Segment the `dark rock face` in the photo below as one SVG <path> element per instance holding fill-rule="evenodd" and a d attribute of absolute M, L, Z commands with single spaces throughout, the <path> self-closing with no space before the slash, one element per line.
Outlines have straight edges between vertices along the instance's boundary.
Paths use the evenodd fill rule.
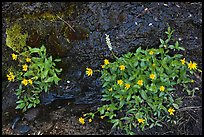
<path fill-rule="evenodd" d="M 71 30 L 63 21 L 58 19 L 54 21 L 44 20 L 40 22 L 31 19 L 26 21 L 21 20 L 21 23 L 24 24 L 24 30 L 29 31 L 29 36 L 28 45 L 35 47 L 39 45 L 42 41 L 46 43 L 49 54 L 62 59 L 62 62 L 58 66 L 63 68 L 63 72 L 61 75 L 62 80 L 59 84 L 59 86 L 54 86 L 48 95 L 42 95 L 42 103 L 46 105 L 58 100 L 71 100 L 76 104 L 89 104 L 96 105 L 100 104 L 100 93 L 101 88 L 100 83 L 100 73 L 94 73 L 92 77 L 86 76 L 85 71 L 86 67 L 89 67 L 93 69 L 100 69 L 104 59 L 108 58 L 111 62 L 115 60 L 108 48 L 108 47 L 105 41 L 105 34 L 111 35 L 110 37 L 114 53 L 118 56 L 130 52 L 134 52 L 138 47 L 147 48 L 155 47 L 156 48 L 160 46 L 159 38 L 166 39 L 165 31 L 167 30 L 168 25 L 175 30 L 173 37 L 175 41 L 178 40 L 180 45 L 186 49 L 184 55 L 187 60 L 194 60 L 200 69 L 202 65 L 202 3 L 200 2 L 195 3 L 185 2 L 186 3 L 174 2 L 161 3 L 156 2 L 152 3 L 148 2 L 103 2 L 73 3 L 49 2 L 45 3 L 35 2 L 12 2 L 4 2 L 2 6 L 3 23 L 2 44 L 2 60 L 3 72 L 2 79 L 6 80 L 6 71 L 10 62 L 8 58 L 12 52 L 5 44 L 6 35 L 4 30 L 9 26 L 4 19 L 10 17 L 10 22 L 14 22 L 25 15 L 32 14 L 30 15 L 40 16 L 45 12 L 52 13 L 49 15 L 64 14 L 63 19 L 71 25 L 75 31 Z M 16 99 L 13 94 L 14 91 L 7 87 L 3 89 L 9 93 L 3 92 L 3 102 L 2 106 L 3 110 L 7 110 L 10 106 L 14 107 Z M 28 119 L 34 119 L 32 116 L 28 115 Z M 11 97 L 15 99 L 11 101 Z"/>
<path fill-rule="evenodd" d="M 114 52 L 118 53 L 119 56 L 129 51 L 133 51 L 140 46 L 145 47 L 159 47 L 159 38 L 165 38 L 164 32 L 167 28 L 168 23 L 175 31 L 174 37 L 176 40 L 180 40 L 180 45 L 186 48 L 190 59 L 193 59 L 193 56 L 197 56 L 196 60 L 200 65 L 201 61 L 199 55 L 201 55 L 201 45 L 201 29 L 202 25 L 201 12 L 201 5 L 197 4 L 187 3 L 168 3 L 168 6 L 164 6 L 164 3 L 136 3 L 132 4 L 126 3 L 89 3 L 91 4 L 86 4 L 82 10 L 87 15 L 81 14 L 77 16 L 76 20 L 78 24 L 82 24 L 84 22 L 83 26 L 91 31 L 90 38 L 86 41 L 76 41 L 73 48 L 69 53 L 78 59 L 75 60 L 88 66 L 90 63 L 93 68 L 98 67 L 102 62 L 101 60 L 105 58 L 112 58 L 107 46 L 105 42 L 105 33 L 110 35 L 111 40 L 113 47 Z M 200 54 L 194 54 L 196 50 Z M 147 8 L 147 11 L 144 10 Z"/>

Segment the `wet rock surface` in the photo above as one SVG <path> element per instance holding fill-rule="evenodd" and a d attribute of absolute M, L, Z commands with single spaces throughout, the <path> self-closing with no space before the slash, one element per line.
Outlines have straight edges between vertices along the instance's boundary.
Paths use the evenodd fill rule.
<path fill-rule="evenodd" d="M 108 48 L 105 41 L 105 34 L 110 35 L 114 53 L 118 56 L 130 52 L 134 52 L 139 47 L 145 48 L 158 47 L 160 38 L 165 39 L 164 32 L 169 24 L 175 31 L 173 36 L 186 50 L 184 56 L 190 60 L 194 60 L 201 69 L 202 63 L 202 2 L 193 3 L 187 2 L 184 3 L 180 2 L 152 2 L 98 2 L 76 3 L 46 2 L 48 3 L 35 2 L 26 2 L 22 3 L 18 2 L 4 2 L 2 5 L 3 24 L 2 43 L 2 80 L 6 82 L 6 71 L 9 65 L 10 61 L 7 57 L 13 52 L 5 44 L 6 35 L 5 30 L 10 24 L 6 22 L 6 18 L 10 18 L 10 22 L 14 22 L 25 15 L 29 14 L 43 18 L 42 13 L 48 13 L 55 19 L 51 20 L 46 19 L 39 21 L 35 19 L 19 20 L 23 25 L 25 30 L 29 32 L 29 36 L 28 44 L 33 47 L 38 46 L 43 41 L 46 45 L 48 49 L 49 55 L 61 58 L 63 62 L 58 65 L 63 68 L 62 79 L 58 86 L 53 86 L 50 93 L 41 95 L 42 105 L 38 108 L 24 114 L 20 114 L 25 117 L 18 122 L 28 122 L 29 127 L 24 126 L 17 129 L 19 132 L 14 132 L 10 127 L 10 123 L 14 117 L 18 115 L 15 109 L 16 98 L 14 94 L 15 84 L 11 83 L 10 88 L 4 85 L 3 94 L 2 111 L 3 126 L 2 130 L 4 134 L 98 134 L 124 134 L 120 131 L 110 132 L 110 126 L 103 121 L 97 120 L 92 123 L 85 126 L 79 124 L 78 119 L 82 114 L 96 108 L 101 103 L 100 98 L 100 93 L 101 89 L 100 82 L 100 73 L 94 73 L 93 77 L 87 77 L 85 74 L 85 68 L 100 69 L 105 58 L 114 61 L 114 58 Z M 194 110 L 190 109 L 184 113 L 179 113 L 182 118 L 186 116 L 194 117 L 184 122 L 186 127 L 180 127 L 184 125 L 174 125 L 177 129 L 172 126 L 163 128 L 155 128 L 147 130 L 145 133 L 139 132 L 137 134 L 202 134 L 202 123 L 198 122 L 202 119 L 201 109 Z M 196 79 L 197 85 L 200 89 L 197 97 L 199 101 L 196 103 L 184 101 L 183 106 L 202 106 L 201 94 L 202 96 L 201 80 Z M 64 15 L 63 19 L 72 26 L 75 32 L 65 24 L 62 20 L 54 18 L 55 14 Z M 196 117 L 196 121 L 192 119 Z"/>

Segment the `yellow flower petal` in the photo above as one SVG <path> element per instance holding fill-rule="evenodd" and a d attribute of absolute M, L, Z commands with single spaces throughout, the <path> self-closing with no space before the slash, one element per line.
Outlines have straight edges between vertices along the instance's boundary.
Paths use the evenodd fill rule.
<path fill-rule="evenodd" d="M 173 109 L 175 108 L 170 107 L 168 110 L 168 111 L 170 115 L 174 115 L 175 110 Z"/>
<path fill-rule="evenodd" d="M 188 63 L 188 67 L 191 71 L 191 69 L 195 70 L 193 69 L 197 69 L 197 64 L 193 62 L 192 64 L 192 61 L 190 61 L 189 65 Z"/>
<path fill-rule="evenodd" d="M 33 83 L 31 79 L 29 79 L 28 81 L 32 86 Z"/>
<path fill-rule="evenodd" d="M 148 76 L 152 79 L 155 79 L 155 75 L 154 74 L 150 74 L 150 76 Z"/>
<path fill-rule="evenodd" d="M 84 118 L 80 117 L 79 120 L 79 121 L 81 124 L 85 124 Z"/>
<path fill-rule="evenodd" d="M 160 91 L 164 91 L 165 89 L 165 87 L 164 86 L 160 86 Z"/>
<path fill-rule="evenodd" d="M 137 84 L 141 86 L 143 85 L 143 80 L 138 80 Z"/>
<path fill-rule="evenodd" d="M 93 72 L 94 71 L 90 68 L 86 68 L 86 73 L 88 76 L 92 76 Z"/>
<path fill-rule="evenodd" d="M 120 70 L 125 70 L 125 66 L 123 65 L 118 66 L 120 67 Z"/>
<path fill-rule="evenodd" d="M 26 62 L 31 62 L 31 59 L 27 57 L 26 60 Z"/>
<path fill-rule="evenodd" d="M 102 116 L 100 118 L 102 119 L 106 116 Z"/>
<path fill-rule="evenodd" d="M 104 62 L 105 65 L 109 64 L 109 60 L 105 59 Z"/>
<path fill-rule="evenodd" d="M 28 84 L 28 80 L 24 79 L 23 78 L 22 84 L 26 86 Z"/>
<path fill-rule="evenodd" d="M 140 123 L 144 124 L 144 120 L 145 121 L 143 118 L 139 118 L 138 121 Z"/>
<path fill-rule="evenodd" d="M 89 122 L 92 122 L 92 119 L 90 117 Z"/>
<path fill-rule="evenodd" d="M 183 60 L 180 60 L 183 66 L 185 63 L 185 58 L 181 59 Z"/>
<path fill-rule="evenodd" d="M 23 64 L 25 65 L 22 65 L 23 71 L 27 71 L 28 67 L 27 64 Z"/>
<path fill-rule="evenodd" d="M 129 89 L 130 88 L 130 84 L 125 84 L 125 89 Z"/>
<path fill-rule="evenodd" d="M 17 60 L 17 55 L 13 53 L 12 55 L 12 59 L 15 60 Z"/>
<path fill-rule="evenodd" d="M 152 55 L 155 53 L 152 51 L 150 51 L 149 54 Z"/>
<path fill-rule="evenodd" d="M 117 82 L 120 86 L 121 84 L 122 86 L 123 82 L 122 80 L 118 80 Z"/>

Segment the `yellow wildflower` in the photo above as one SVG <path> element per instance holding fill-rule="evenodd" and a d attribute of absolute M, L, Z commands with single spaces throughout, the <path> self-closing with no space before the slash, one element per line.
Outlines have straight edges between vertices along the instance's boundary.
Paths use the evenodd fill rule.
<path fill-rule="evenodd" d="M 90 68 L 86 68 L 86 73 L 88 76 L 92 76 L 93 72 L 94 71 Z"/>
<path fill-rule="evenodd" d="M 155 64 L 152 64 L 153 67 L 155 67 Z"/>
<path fill-rule="evenodd" d="M 28 81 L 32 86 L 33 83 L 31 79 L 29 79 Z"/>
<path fill-rule="evenodd" d="M 185 63 L 185 58 L 184 58 L 180 60 L 183 66 Z"/>
<path fill-rule="evenodd" d="M 12 55 L 12 59 L 15 60 L 17 60 L 17 55 L 13 53 Z"/>
<path fill-rule="evenodd" d="M 120 86 L 121 84 L 122 86 L 123 82 L 122 80 L 118 80 L 117 82 Z"/>
<path fill-rule="evenodd" d="M 102 68 L 105 68 L 105 65 L 101 65 Z"/>
<path fill-rule="evenodd" d="M 144 120 L 145 121 L 143 118 L 139 118 L 138 121 L 140 123 L 144 124 Z"/>
<path fill-rule="evenodd" d="M 168 110 L 168 112 L 171 114 L 169 115 L 174 115 L 175 110 L 173 109 L 175 108 L 170 107 Z"/>
<path fill-rule="evenodd" d="M 31 62 L 31 59 L 27 57 L 26 60 L 26 62 Z"/>
<path fill-rule="evenodd" d="M 152 79 L 155 79 L 155 75 L 154 74 L 150 74 L 150 76 L 148 76 Z"/>
<path fill-rule="evenodd" d="M 12 72 L 9 72 L 9 74 L 7 74 L 7 77 L 9 81 L 14 81 L 15 76 L 14 76 Z"/>
<path fill-rule="evenodd" d="M 125 66 L 123 65 L 118 66 L 120 67 L 120 70 L 125 70 Z"/>
<path fill-rule="evenodd" d="M 106 116 L 102 116 L 100 118 L 102 119 Z"/>
<path fill-rule="evenodd" d="M 84 118 L 80 117 L 79 120 L 79 121 L 81 124 L 85 124 Z"/>
<path fill-rule="evenodd" d="M 164 91 L 165 89 L 165 87 L 164 86 L 160 86 L 160 91 Z"/>
<path fill-rule="evenodd" d="M 112 90 L 112 89 L 111 87 L 110 89 L 107 90 L 111 92 Z"/>
<path fill-rule="evenodd" d="M 125 84 L 125 89 L 129 89 L 130 88 L 130 84 Z"/>
<path fill-rule="evenodd" d="M 192 78 L 191 82 L 194 83 L 195 82 Z"/>
<path fill-rule="evenodd" d="M 138 80 L 137 84 L 141 86 L 143 85 L 143 80 Z"/>
<path fill-rule="evenodd" d="M 109 64 L 109 60 L 105 59 L 104 62 L 105 65 Z"/>
<path fill-rule="evenodd" d="M 87 121 L 92 122 L 92 119 L 91 118 Z"/>
<path fill-rule="evenodd" d="M 23 78 L 22 84 L 24 84 L 26 86 L 28 84 L 28 80 L 24 79 Z"/>
<path fill-rule="evenodd" d="M 152 51 L 150 51 L 149 54 L 152 55 L 155 53 Z"/>
<path fill-rule="evenodd" d="M 23 64 L 25 65 L 22 65 L 23 69 L 23 71 L 27 71 L 28 67 L 27 64 Z"/>
<path fill-rule="evenodd" d="M 196 63 L 192 63 L 191 60 L 189 64 L 188 63 L 188 67 L 191 71 L 191 69 L 196 69 L 197 68 L 197 64 Z"/>

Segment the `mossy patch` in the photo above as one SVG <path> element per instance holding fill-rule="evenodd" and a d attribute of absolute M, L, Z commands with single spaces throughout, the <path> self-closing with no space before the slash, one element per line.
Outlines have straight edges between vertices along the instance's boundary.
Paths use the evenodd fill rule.
<path fill-rule="evenodd" d="M 24 33 L 23 35 L 22 30 L 22 29 L 20 25 L 17 23 L 14 24 L 14 25 L 9 28 L 6 29 L 6 36 L 7 34 L 6 41 L 6 45 L 12 49 L 14 51 L 19 53 L 20 52 L 21 52 L 26 45 L 26 40 L 28 36 L 28 33 Z"/>

